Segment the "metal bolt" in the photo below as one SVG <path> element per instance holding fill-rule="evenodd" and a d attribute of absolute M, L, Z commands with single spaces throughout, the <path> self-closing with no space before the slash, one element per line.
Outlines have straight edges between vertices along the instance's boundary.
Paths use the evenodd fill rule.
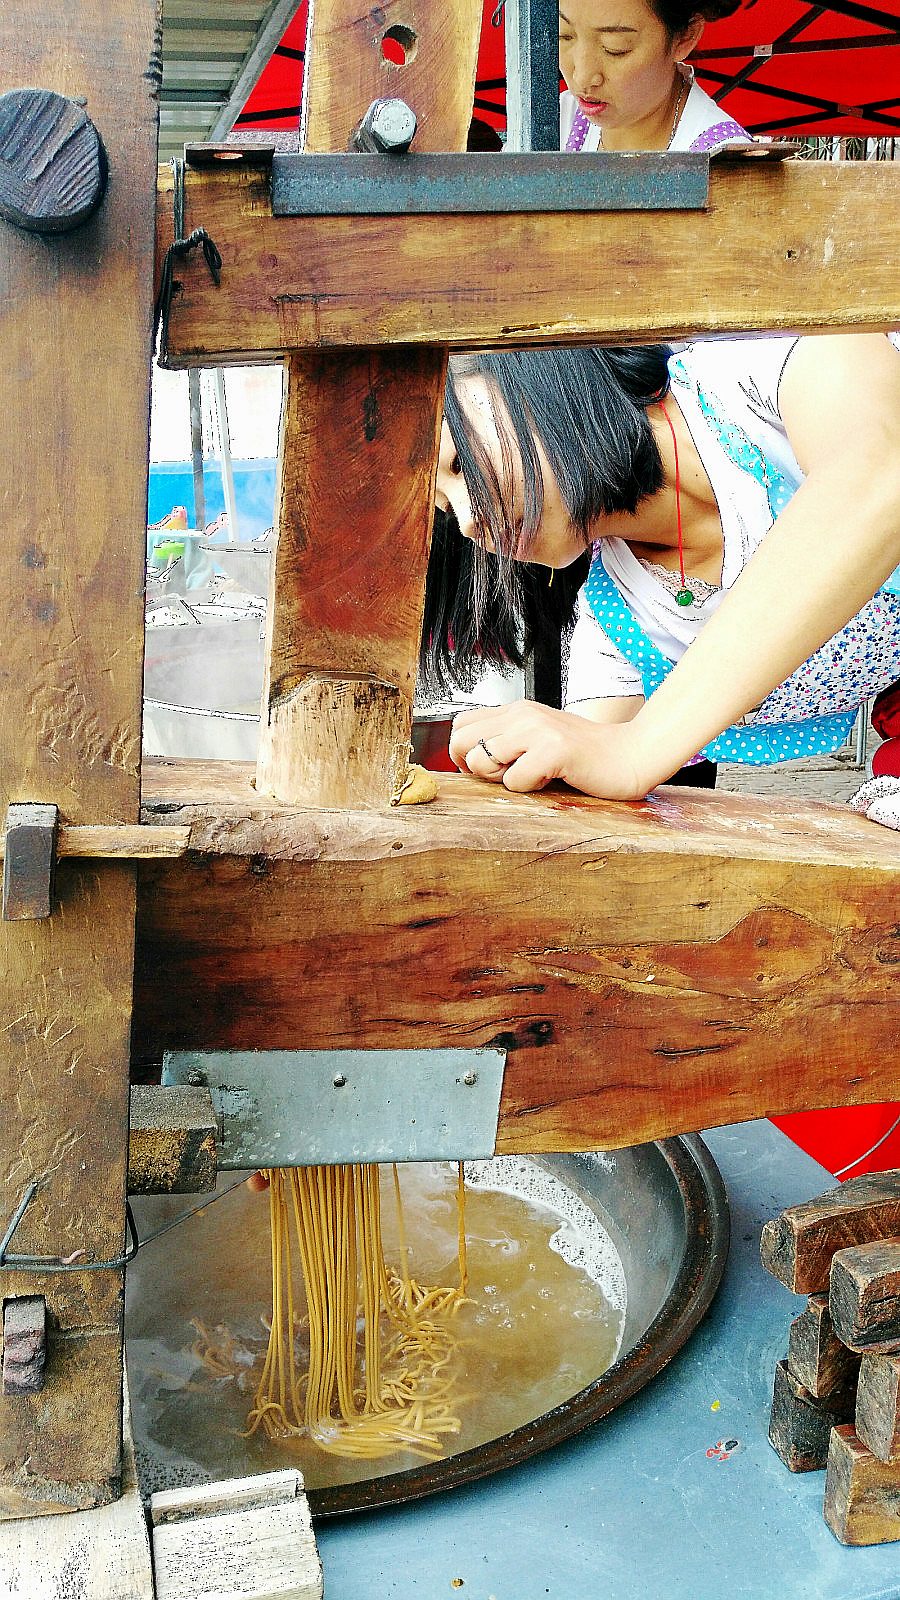
<path fill-rule="evenodd" d="M 414 112 L 401 98 L 383 98 L 374 100 L 351 135 L 350 149 L 370 153 L 401 154 L 409 149 L 417 130 L 417 120 Z"/>
<path fill-rule="evenodd" d="M 204 1074 L 196 1069 L 189 1072 L 187 1076 L 187 1083 L 191 1086 L 203 1086 L 205 1082 Z"/>
<path fill-rule="evenodd" d="M 333 1078 L 333 1086 L 336 1088 L 343 1088 L 346 1084 L 347 1080 L 344 1074 L 340 1073 L 336 1073 Z"/>
<path fill-rule="evenodd" d="M 474 1086 L 477 1082 L 477 1073 L 473 1071 L 470 1071 L 465 1074 L 463 1081 L 464 1085 L 469 1087 Z"/>

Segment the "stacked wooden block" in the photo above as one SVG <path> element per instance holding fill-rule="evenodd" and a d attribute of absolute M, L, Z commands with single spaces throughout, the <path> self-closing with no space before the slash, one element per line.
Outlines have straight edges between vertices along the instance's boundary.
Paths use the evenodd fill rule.
<path fill-rule="evenodd" d="M 762 1229 L 761 1258 L 766 1269 L 795 1293 L 808 1295 L 807 1306 L 790 1328 L 787 1358 L 776 1366 L 769 1439 L 790 1471 L 826 1470 L 824 1514 L 829 1527 L 844 1544 L 861 1545 L 900 1540 L 900 1169 L 856 1178 L 814 1200 L 789 1208 Z"/>

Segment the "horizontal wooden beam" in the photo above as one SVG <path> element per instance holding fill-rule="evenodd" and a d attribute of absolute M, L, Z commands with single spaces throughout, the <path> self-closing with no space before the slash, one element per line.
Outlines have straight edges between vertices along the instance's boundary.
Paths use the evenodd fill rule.
<path fill-rule="evenodd" d="M 137 824 L 62 825 L 58 829 L 56 844 L 57 858 L 129 860 L 151 857 L 175 857 L 186 853 L 189 841 L 189 830 L 183 826 L 164 826 L 145 827 Z M 0 833 L 0 861 L 5 859 L 5 840 Z"/>
<path fill-rule="evenodd" d="M 760 330 L 885 329 L 900 325 L 900 286 L 892 231 L 900 203 L 900 165 L 887 163 L 712 163 L 707 211 L 493 216 L 272 218 L 267 167 L 251 161 L 223 163 L 186 173 L 186 232 L 202 224 L 215 239 L 223 258 L 221 286 L 216 288 L 199 253 L 176 267 L 181 287 L 173 303 L 168 334 L 172 363 L 186 366 L 276 359 L 283 351 L 310 347 L 420 344 L 465 347 L 653 340 Z M 171 176 L 160 170 L 157 249 L 161 255 L 172 239 Z"/>
<path fill-rule="evenodd" d="M 893 1098 L 900 1092 L 896 1051 L 897 859 L 893 836 L 843 807 L 664 788 L 634 806 L 589 800 L 562 790 L 521 798 L 461 776 L 442 778 L 436 803 L 381 812 L 300 811 L 259 803 L 248 767 L 169 763 L 144 769 L 144 817 L 189 826 L 191 853 L 178 861 L 142 863 L 140 870 L 134 1046 L 138 1059 L 152 1061 L 171 1049 L 505 1047 L 508 1053 L 497 1143 L 502 1152 L 612 1147 L 768 1113 Z"/>

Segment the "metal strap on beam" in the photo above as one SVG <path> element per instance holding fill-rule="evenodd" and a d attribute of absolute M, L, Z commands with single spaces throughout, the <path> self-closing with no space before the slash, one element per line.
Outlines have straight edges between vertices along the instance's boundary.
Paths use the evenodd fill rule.
<path fill-rule="evenodd" d="M 596 154 L 509 154 L 500 158 L 494 153 L 398 155 L 322 154 L 274 155 L 272 163 L 272 213 L 276 216 L 394 215 L 600 212 L 630 210 L 703 210 L 708 200 L 709 160 L 706 154 L 672 153 Z"/>

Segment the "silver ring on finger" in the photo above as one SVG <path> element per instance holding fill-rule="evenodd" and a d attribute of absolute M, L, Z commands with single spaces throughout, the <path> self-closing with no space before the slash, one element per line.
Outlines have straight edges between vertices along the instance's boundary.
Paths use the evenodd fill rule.
<path fill-rule="evenodd" d="M 485 740 L 483 738 L 478 740 L 478 746 L 480 746 L 491 762 L 498 767 L 503 765 L 494 755 L 487 745 Z"/>

